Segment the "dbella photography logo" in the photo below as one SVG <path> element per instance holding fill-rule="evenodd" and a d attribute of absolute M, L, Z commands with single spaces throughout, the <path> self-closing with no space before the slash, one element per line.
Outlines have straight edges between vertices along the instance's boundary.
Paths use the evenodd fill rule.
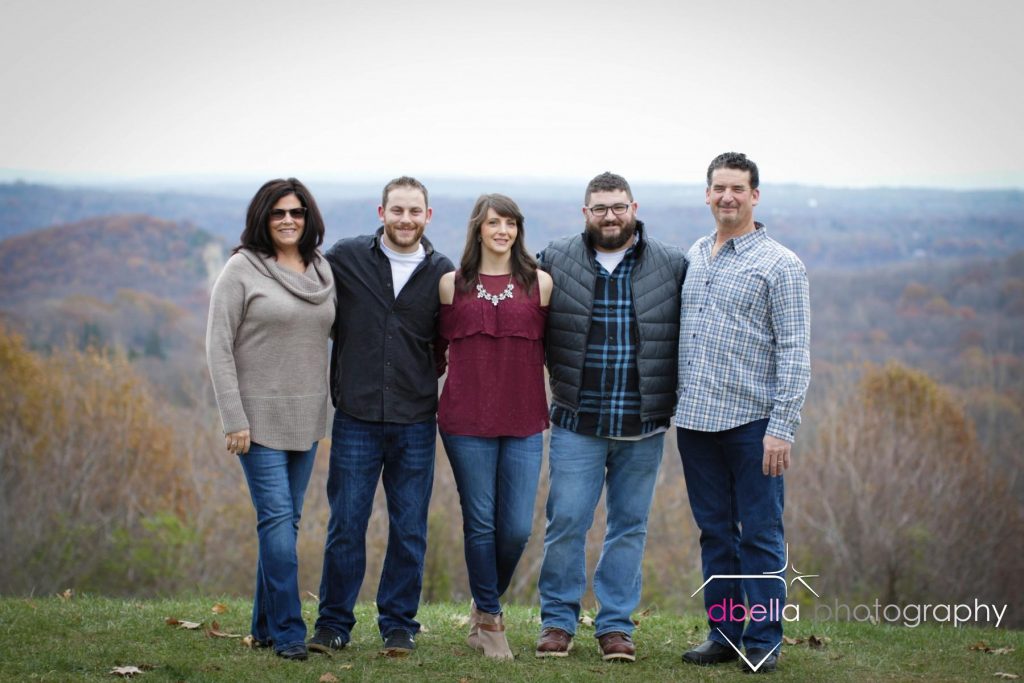
<path fill-rule="evenodd" d="M 719 623 L 727 621 L 745 623 L 748 619 L 755 622 L 768 621 L 799 621 L 799 605 L 789 604 L 785 601 L 789 588 L 795 583 L 799 582 L 816 597 L 820 597 L 805 579 L 817 577 L 817 574 L 803 574 L 789 564 L 789 545 L 786 544 L 784 564 L 780 569 L 760 574 L 744 575 L 745 574 L 712 575 L 690 595 L 694 597 L 714 581 L 735 580 L 776 581 L 781 583 L 783 599 L 774 598 L 769 600 L 767 605 L 761 604 L 747 605 L 729 598 L 708 607 L 707 612 L 710 621 Z M 716 628 L 720 634 L 752 671 L 756 672 L 772 654 L 781 647 L 781 640 L 756 664 L 749 660 L 738 645 L 728 638 L 721 628 Z M 787 584 L 785 576 L 788 567 L 797 575 Z"/>
<path fill-rule="evenodd" d="M 883 604 L 877 598 L 873 603 L 850 605 L 835 600 L 833 605 L 819 604 L 814 607 L 814 621 L 855 621 L 875 624 L 888 623 L 914 628 L 924 622 L 951 623 L 957 627 L 968 623 L 989 622 L 995 617 L 995 627 L 999 628 L 1009 605 L 988 604 L 975 599 L 973 604 Z M 820 575 L 803 573 L 790 564 L 789 547 L 787 543 L 783 568 L 761 574 L 712 575 L 690 595 L 695 597 L 714 581 L 727 580 L 751 580 L 780 582 L 783 598 L 771 598 L 767 603 L 748 605 L 728 597 L 707 607 L 708 620 L 714 623 L 731 622 L 736 623 L 772 621 L 792 622 L 799 621 L 801 614 L 800 605 L 785 602 L 790 588 L 799 583 L 816 598 L 821 597 L 806 580 Z M 757 664 L 750 662 L 737 644 L 733 643 L 721 629 L 717 628 L 718 632 L 752 670 L 757 671 L 770 654 L 781 646 L 781 641 Z M 785 576 L 788 568 L 795 575 L 787 582 Z"/>

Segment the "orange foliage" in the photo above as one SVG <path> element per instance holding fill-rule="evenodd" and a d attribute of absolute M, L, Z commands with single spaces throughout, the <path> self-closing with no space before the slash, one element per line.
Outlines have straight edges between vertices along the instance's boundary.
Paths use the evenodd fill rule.
<path fill-rule="evenodd" d="M 7 546 L 19 549 L 0 556 L 0 593 L 88 581 L 108 561 L 102 550 L 111 548 L 119 534 L 132 533 L 157 515 L 172 515 L 184 524 L 194 500 L 188 482 L 190 475 L 175 456 L 176 433 L 161 418 L 160 407 L 124 357 L 96 351 L 62 351 L 46 358 L 29 351 L 21 338 L 0 328 L 0 533 Z"/>
<path fill-rule="evenodd" d="M 1024 562 L 1009 540 L 1024 534 L 1020 512 L 1011 490 L 1013 473 L 986 459 L 976 439 L 974 425 L 952 393 L 924 373 L 893 362 L 883 366 L 867 365 L 860 382 L 845 395 L 818 405 L 824 414 L 794 473 L 794 487 L 811 494 L 795 496 L 804 546 L 814 548 L 815 560 L 830 583 L 829 592 L 894 602 L 978 599 L 1012 603 L 1011 612 L 1022 606 L 1016 588 Z M 967 351 L 966 358 L 979 352 Z"/>

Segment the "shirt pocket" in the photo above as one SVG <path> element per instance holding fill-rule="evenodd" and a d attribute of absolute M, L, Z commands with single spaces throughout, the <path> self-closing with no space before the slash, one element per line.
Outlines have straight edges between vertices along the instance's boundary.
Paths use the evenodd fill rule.
<path fill-rule="evenodd" d="M 737 323 L 750 324 L 765 321 L 767 317 L 769 288 L 767 278 L 757 271 L 747 270 L 730 273 L 719 273 L 712 285 L 712 300 L 721 313 L 728 319 Z"/>

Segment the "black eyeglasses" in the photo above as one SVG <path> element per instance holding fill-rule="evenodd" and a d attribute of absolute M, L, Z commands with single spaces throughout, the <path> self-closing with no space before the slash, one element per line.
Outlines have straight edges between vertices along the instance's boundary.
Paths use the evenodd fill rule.
<path fill-rule="evenodd" d="M 613 214 L 618 216 L 626 213 L 630 207 L 630 204 L 626 203 L 617 203 L 609 206 L 605 205 L 596 205 L 587 209 L 593 216 L 602 217 L 606 215 L 610 209 Z"/>
<path fill-rule="evenodd" d="M 286 215 L 290 215 L 294 219 L 302 219 L 306 216 L 307 208 L 305 207 L 297 207 L 299 208 L 285 209 L 272 209 L 270 212 L 270 218 L 274 221 L 280 221 L 284 219 Z"/>

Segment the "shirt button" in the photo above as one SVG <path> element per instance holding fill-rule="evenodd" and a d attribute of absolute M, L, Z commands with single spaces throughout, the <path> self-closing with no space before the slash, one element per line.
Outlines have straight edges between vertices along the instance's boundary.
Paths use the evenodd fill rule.
<path fill-rule="evenodd" d="M 698 310 L 698 312 L 703 312 L 701 311 L 703 310 L 701 306 Z"/>
<path fill-rule="evenodd" d="M 693 333 L 692 338 L 696 338 L 696 334 L 694 334 Z"/>

